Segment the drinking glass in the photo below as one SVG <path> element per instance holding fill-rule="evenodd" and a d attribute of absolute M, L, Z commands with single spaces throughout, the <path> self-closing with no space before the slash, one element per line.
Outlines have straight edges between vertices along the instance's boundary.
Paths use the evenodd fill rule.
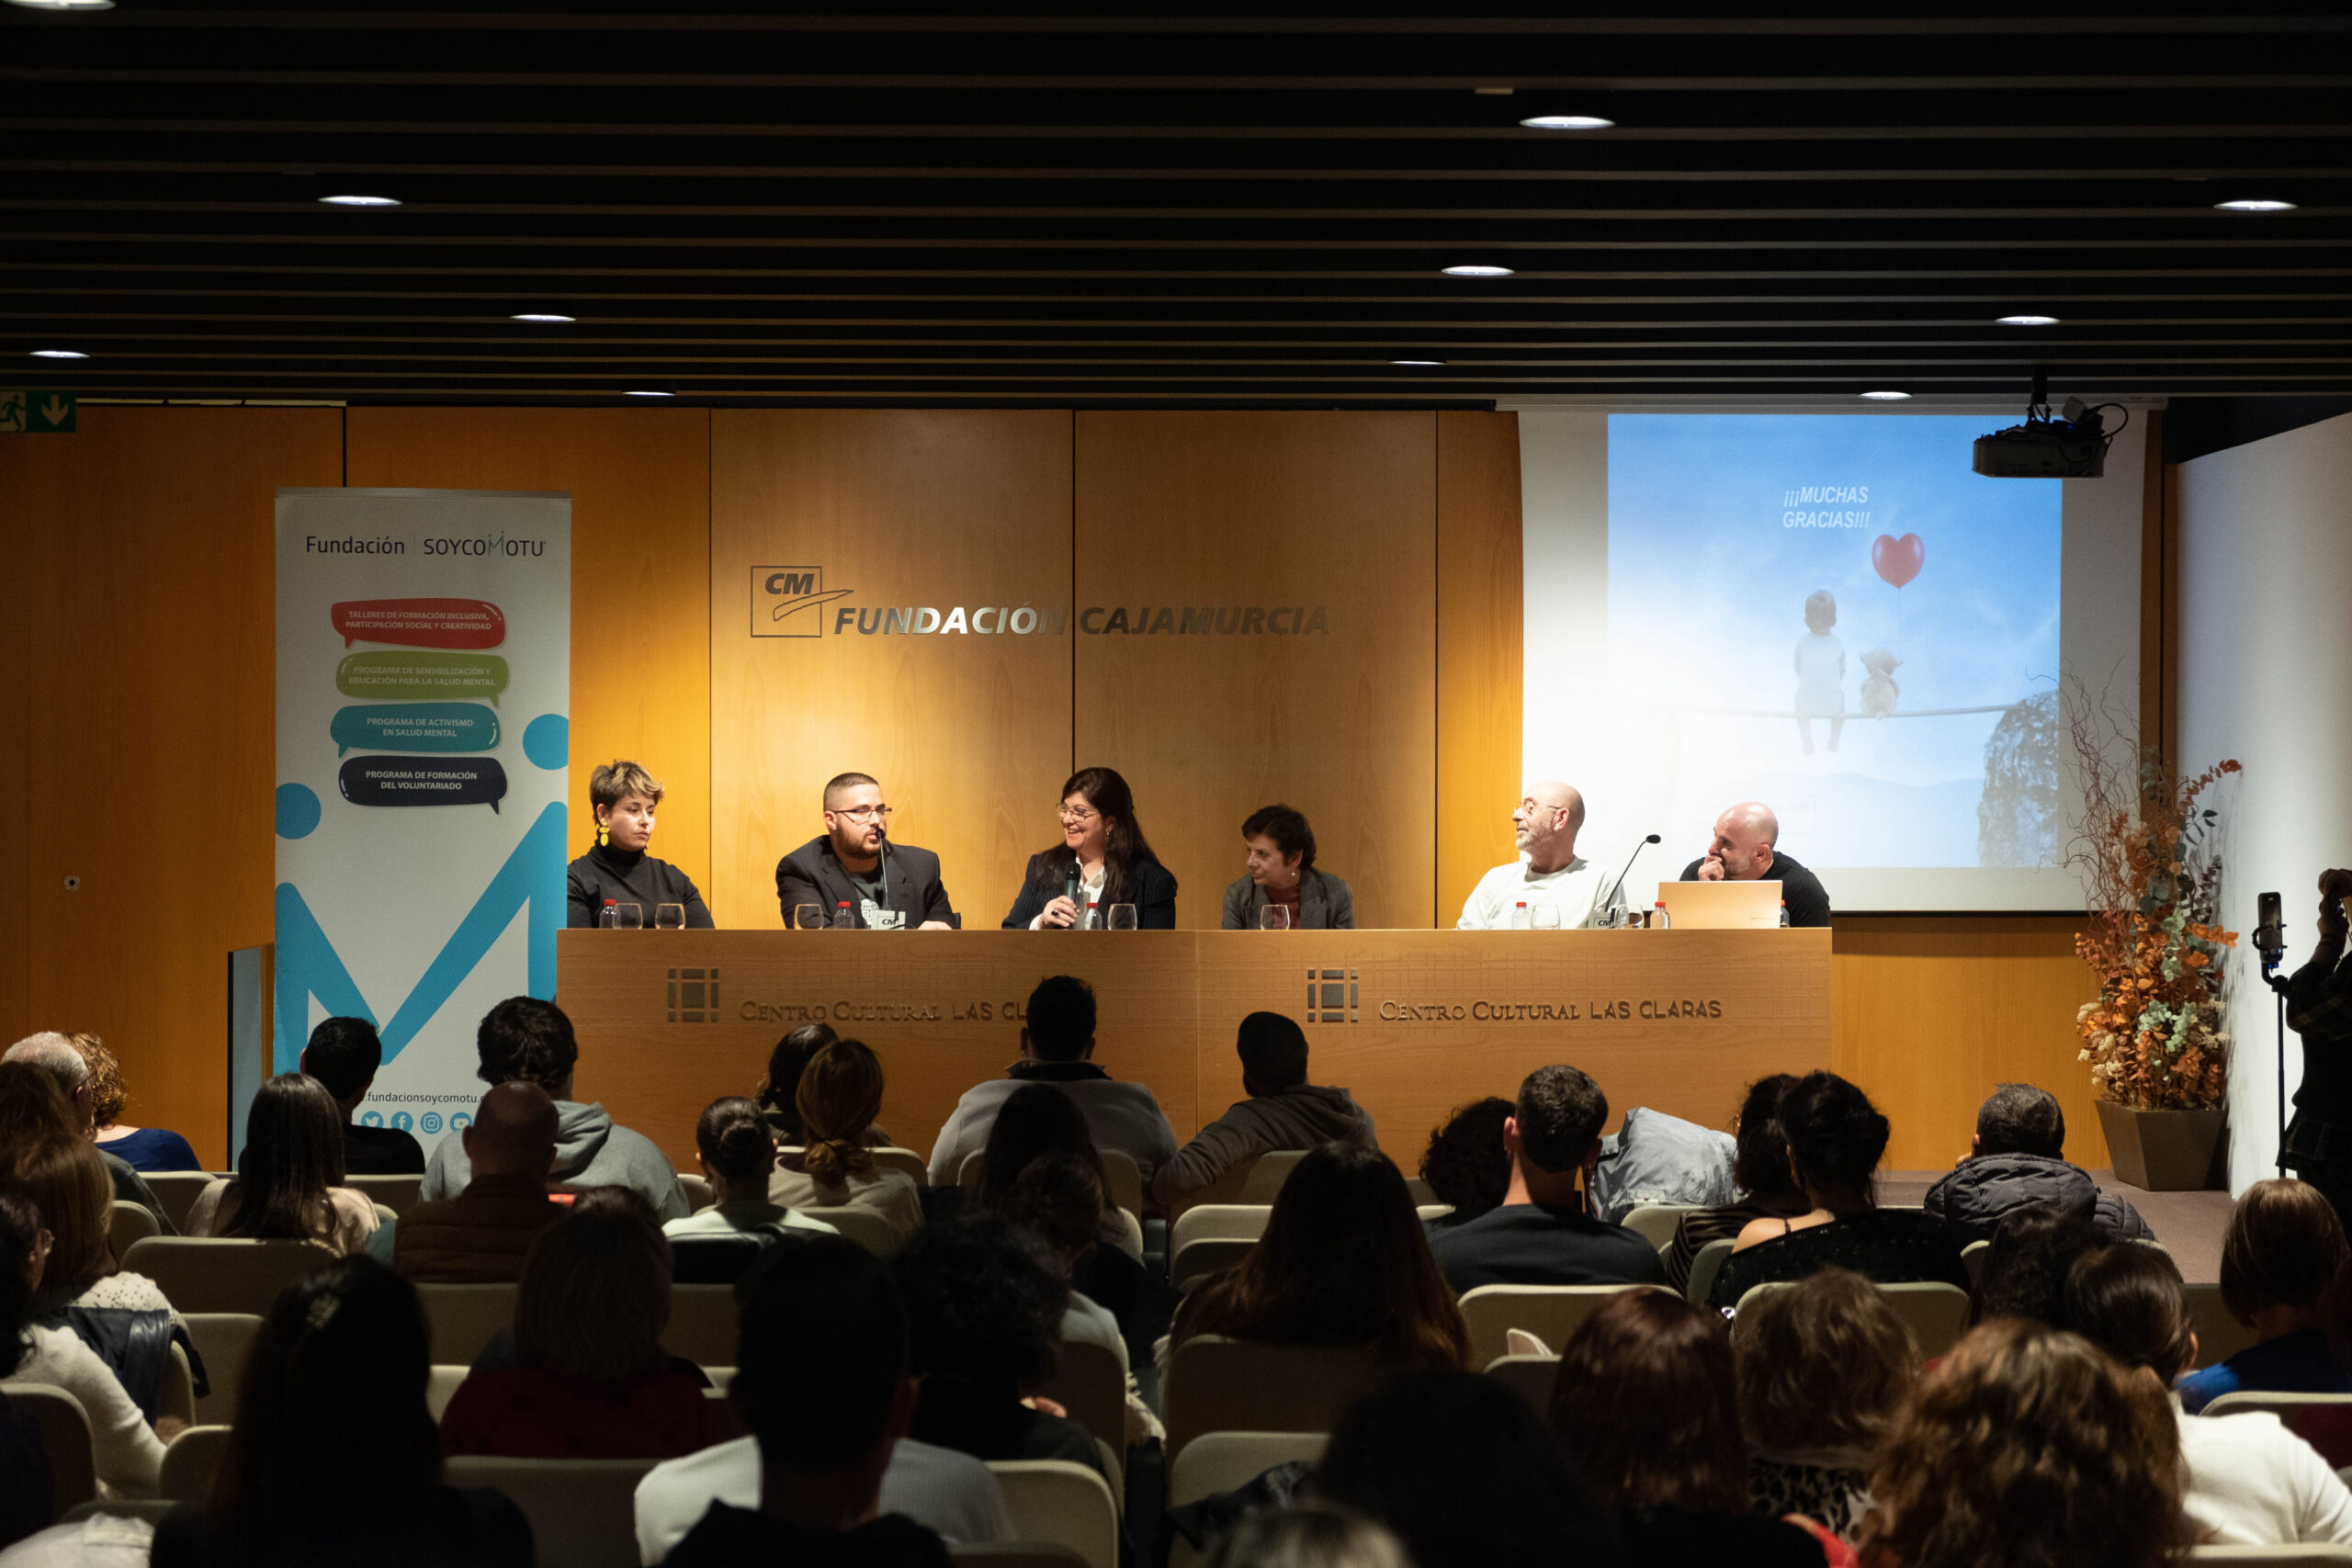
<path fill-rule="evenodd" d="M 643 929 L 643 906 L 636 903 L 620 903 L 611 907 L 610 911 L 615 917 L 615 924 L 618 929 L 630 930 Z"/>
<path fill-rule="evenodd" d="M 1290 929 L 1291 924 L 1289 908 L 1285 904 L 1269 903 L 1261 912 L 1261 929 L 1267 931 L 1282 931 Z"/>
<path fill-rule="evenodd" d="M 826 924 L 825 912 L 821 905 L 814 903 L 805 903 L 795 906 L 795 929 L 805 930 L 822 929 Z"/>
<path fill-rule="evenodd" d="M 656 906 L 656 925 L 659 930 L 681 930 L 684 924 L 684 910 L 682 903 L 662 903 Z"/>
<path fill-rule="evenodd" d="M 1546 904 L 1534 906 L 1532 910 L 1532 925 L 1535 930 L 1560 930 L 1560 912 L 1557 907 Z"/>
<path fill-rule="evenodd" d="M 1112 931 L 1133 931 L 1137 929 L 1137 907 L 1131 903 L 1115 903 L 1109 908 L 1108 929 Z"/>

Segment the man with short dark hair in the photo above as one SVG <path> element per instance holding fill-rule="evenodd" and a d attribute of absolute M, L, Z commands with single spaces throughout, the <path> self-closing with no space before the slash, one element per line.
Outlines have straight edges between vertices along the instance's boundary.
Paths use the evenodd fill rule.
<path fill-rule="evenodd" d="M 417 1175 L 425 1169 L 425 1156 L 419 1142 L 408 1132 L 396 1126 L 369 1126 L 355 1122 L 355 1113 L 370 1090 L 381 1061 L 381 1041 L 375 1024 L 357 1017 L 334 1017 L 323 1021 L 312 1031 L 300 1060 L 300 1070 L 322 1083 L 336 1100 L 341 1115 L 346 1174 L 357 1175 Z"/>
<path fill-rule="evenodd" d="M 458 1197 L 418 1202 L 401 1216 L 394 1241 L 393 1268 L 414 1281 L 441 1283 L 519 1281 L 523 1258 L 537 1235 L 564 1213 L 550 1198 L 546 1184 L 555 1156 L 560 1118 L 554 1100 L 538 1085 L 518 1080 L 493 1086 L 480 1101 L 473 1122 L 457 1134 L 470 1166 L 470 1181 Z"/>
<path fill-rule="evenodd" d="M 1296 1021 L 1280 1013 L 1259 1010 L 1249 1015 L 1239 1024 L 1237 1042 L 1248 1099 L 1233 1104 L 1154 1173 L 1150 1191 L 1163 1206 L 1211 1186 L 1228 1169 L 1269 1151 L 1310 1149 L 1329 1141 L 1377 1147 L 1372 1117 L 1343 1089 L 1314 1087 L 1307 1082 L 1308 1043 Z"/>
<path fill-rule="evenodd" d="M 1591 1077 L 1571 1066 L 1555 1065 L 1539 1068 L 1522 1082 L 1513 1115 L 1504 1121 L 1503 1140 L 1512 1160 L 1511 1180 L 1502 1206 L 1433 1236 L 1430 1247 L 1442 1270 L 1457 1293 L 1487 1284 L 1566 1285 L 1663 1281 L 1665 1272 L 1657 1251 L 1638 1234 L 1586 1214 L 1577 1182 L 1589 1177 L 1600 1156 L 1601 1132 L 1609 1112 L 1606 1096 Z"/>
<path fill-rule="evenodd" d="M 1927 1192 L 1922 1207 L 1928 1215 L 1942 1220 L 1959 1247 L 1991 1238 L 2003 1217 L 2022 1207 L 2039 1204 L 2057 1216 L 2093 1222 L 2103 1235 L 2113 1240 L 2153 1239 L 2154 1233 L 2134 1208 L 2120 1195 L 2100 1190 L 2087 1172 L 2062 1158 L 2065 1130 L 2063 1111 L 2054 1096 L 2033 1085 L 2002 1083 L 1980 1107 L 1971 1153 Z"/>
<path fill-rule="evenodd" d="M 1148 1189 L 1157 1169 L 1176 1156 L 1173 1132 L 1148 1087 L 1115 1081 L 1091 1060 L 1095 1046 L 1096 1006 L 1092 988 L 1077 976 L 1055 976 L 1041 982 L 1030 995 L 1021 1034 L 1023 1058 L 1003 1077 L 967 1089 L 942 1129 L 929 1160 L 929 1179 L 933 1186 L 955 1186 L 967 1156 L 984 1148 L 1002 1104 L 1025 1083 L 1050 1083 L 1069 1096 L 1085 1116 L 1099 1149 L 1122 1151 L 1136 1160 Z"/>
<path fill-rule="evenodd" d="M 775 877 L 785 927 L 793 928 L 799 907 L 816 905 L 828 926 L 846 913 L 856 929 L 957 930 L 961 923 L 941 882 L 941 862 L 934 852 L 888 839 L 887 826 L 894 809 L 884 803 L 881 786 L 868 774 L 846 772 L 829 781 L 823 789 L 821 816 L 826 831 L 782 858 Z"/>
<path fill-rule="evenodd" d="M 552 1003 L 526 996 L 506 998 L 484 1016 L 477 1031 L 478 1077 L 492 1086 L 519 1080 L 537 1085 L 554 1101 L 559 1120 L 555 1159 L 548 1178 L 556 1186 L 576 1190 L 598 1186 L 625 1186 L 645 1198 L 662 1221 L 686 1217 L 691 1209 L 672 1163 L 647 1136 L 616 1124 L 601 1104 L 581 1104 L 571 1100 L 578 1047 L 569 1018 Z M 470 1161 L 462 1136 L 454 1132 L 438 1142 L 429 1159 L 419 1198 L 427 1201 L 457 1197 L 471 1181 Z"/>
<path fill-rule="evenodd" d="M 883 1481 L 896 1446 L 913 1424 L 919 1383 L 910 1375 L 908 1315 L 887 1267 L 850 1243 L 820 1238 L 782 1252 L 749 1282 L 741 1313 L 738 1368 L 728 1396 L 756 1439 L 761 1474 L 756 1511 L 717 1501 L 664 1561 L 673 1568 L 778 1562 L 888 1568 L 948 1568 L 949 1555 L 941 1537 L 900 1514 L 877 1514 Z"/>

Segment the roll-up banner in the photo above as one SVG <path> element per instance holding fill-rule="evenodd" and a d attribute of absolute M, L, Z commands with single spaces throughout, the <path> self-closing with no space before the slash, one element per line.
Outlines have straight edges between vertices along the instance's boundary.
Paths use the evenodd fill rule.
<path fill-rule="evenodd" d="M 554 996 L 556 934 L 565 917 L 571 569 L 569 494 L 405 490 L 282 489 L 277 498 L 276 942 L 272 1052 L 276 1071 L 294 1070 L 311 1030 L 326 1016 L 363 1016 L 379 1028 L 384 1062 L 356 1119 L 432 1138 L 467 1124 L 483 1087 L 475 1076 L 477 1022 L 510 995 Z"/>

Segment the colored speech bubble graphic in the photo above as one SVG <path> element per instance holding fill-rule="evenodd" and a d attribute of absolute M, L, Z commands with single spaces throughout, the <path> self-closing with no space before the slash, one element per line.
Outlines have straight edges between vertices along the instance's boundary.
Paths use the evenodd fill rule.
<path fill-rule="evenodd" d="M 331 734 L 341 756 L 356 748 L 411 753 L 445 753 L 488 750 L 498 746 L 502 733 L 496 713 L 485 705 L 465 703 L 416 703 L 347 706 L 338 710 L 331 722 Z"/>
<path fill-rule="evenodd" d="M 335 682 L 338 692 L 350 697 L 402 700 L 442 698 L 483 698 L 494 704 L 510 682 L 507 661 L 500 656 L 474 653 L 364 652 L 345 656 L 337 665 Z"/>
<path fill-rule="evenodd" d="M 502 610 L 491 602 L 460 598 L 408 598 L 338 602 L 331 606 L 331 622 L 348 646 L 358 640 L 430 649 L 484 649 L 501 646 L 507 633 Z"/>
<path fill-rule="evenodd" d="M 395 756 L 368 755 L 350 758 L 339 769 L 338 783 L 343 796 L 352 804 L 369 807 L 419 807 L 488 804 L 495 813 L 507 790 L 507 780 L 501 763 L 492 759 L 458 759 L 421 762 Z"/>

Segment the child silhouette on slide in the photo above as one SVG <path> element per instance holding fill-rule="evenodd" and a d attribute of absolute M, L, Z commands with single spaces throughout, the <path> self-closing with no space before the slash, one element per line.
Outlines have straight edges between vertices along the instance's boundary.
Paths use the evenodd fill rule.
<path fill-rule="evenodd" d="M 1804 755 L 1813 755 L 1812 717 L 1823 716 L 1830 719 L 1827 750 L 1836 753 L 1842 732 L 1844 707 L 1841 683 L 1845 671 L 1845 652 L 1841 642 L 1830 631 L 1838 617 L 1834 596 L 1825 588 L 1815 592 L 1805 601 L 1804 615 L 1809 631 L 1796 641 L 1794 652 L 1796 722 Z"/>

